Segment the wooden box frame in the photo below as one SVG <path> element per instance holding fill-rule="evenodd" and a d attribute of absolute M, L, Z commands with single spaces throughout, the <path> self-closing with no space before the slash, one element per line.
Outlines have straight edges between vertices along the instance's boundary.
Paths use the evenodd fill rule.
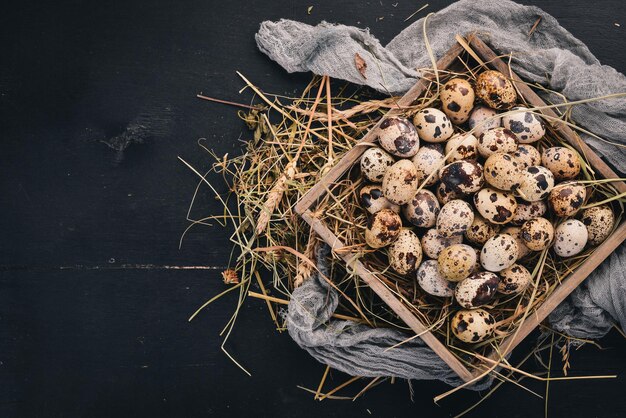
<path fill-rule="evenodd" d="M 483 374 L 501 358 L 506 356 L 526 337 L 595 269 L 626 239 L 626 220 L 614 230 L 613 234 L 597 247 L 593 254 L 556 288 L 553 292 L 522 324 L 517 331 L 502 342 L 502 352 L 491 354 L 491 362 L 479 362 L 474 370 L 468 369 L 384 284 L 359 261 L 353 262 L 349 253 L 341 256 L 346 261 L 353 263 L 354 270 L 371 289 L 431 348 L 466 382 L 472 381 Z M 348 169 L 358 162 L 361 155 L 367 148 L 358 144 L 368 144 L 376 141 L 376 136 L 372 134 L 385 118 L 399 113 L 397 109 L 392 109 L 363 137 L 359 143 L 346 153 L 342 159 L 314 186 L 302 197 L 295 207 L 296 211 L 333 250 L 345 247 L 342 241 L 321 221 L 313 216 L 314 207 L 320 198 L 329 191 L 331 185 L 341 178 Z M 535 92 L 510 70 L 509 66 L 475 34 L 471 34 L 464 40 L 471 49 L 474 59 L 479 58 L 489 67 L 509 75 L 518 91 L 528 103 L 538 107 L 547 105 Z M 616 173 L 596 154 L 589 148 L 573 130 L 566 125 L 558 124 L 551 124 L 577 151 L 585 156 L 598 175 L 604 178 L 617 178 Z M 414 103 L 426 90 L 431 79 L 425 78 L 419 80 L 398 102 L 399 106 L 408 106 Z M 458 41 L 437 63 L 438 70 L 446 70 L 466 50 Z M 626 183 L 616 182 L 612 185 L 620 192 L 626 192 Z M 550 108 L 540 112 L 549 116 L 557 116 Z"/>

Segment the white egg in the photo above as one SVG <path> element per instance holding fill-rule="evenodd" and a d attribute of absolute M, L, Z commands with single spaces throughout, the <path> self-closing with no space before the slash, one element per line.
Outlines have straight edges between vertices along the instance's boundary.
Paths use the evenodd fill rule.
<path fill-rule="evenodd" d="M 519 250 L 516 241 L 511 235 L 505 234 L 499 234 L 487 240 L 481 251 L 481 265 L 485 270 L 493 272 L 498 272 L 512 266 L 518 258 L 519 254 Z"/>
<path fill-rule="evenodd" d="M 437 260 L 425 260 L 419 267 L 416 275 L 419 286 L 427 293 L 434 296 L 443 297 L 448 297 L 453 296 L 455 284 L 445 279 L 439 272 Z"/>
<path fill-rule="evenodd" d="M 554 235 L 555 239 L 553 248 L 556 254 L 562 257 L 570 257 L 578 254 L 583 251 L 588 239 L 588 234 L 587 229 L 581 221 L 574 219 L 569 219 L 558 226 L 555 231 Z"/>
<path fill-rule="evenodd" d="M 503 126 L 513 132 L 517 137 L 520 143 L 524 144 L 533 143 L 541 139 L 545 134 L 545 127 L 541 118 L 524 107 L 519 106 L 510 109 L 516 113 L 503 116 Z"/>

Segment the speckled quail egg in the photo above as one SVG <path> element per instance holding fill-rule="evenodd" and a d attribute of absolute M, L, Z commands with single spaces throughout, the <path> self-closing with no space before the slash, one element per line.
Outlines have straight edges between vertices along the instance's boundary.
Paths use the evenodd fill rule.
<path fill-rule="evenodd" d="M 430 190 L 422 189 L 416 193 L 412 199 L 408 203 L 402 207 L 402 212 L 406 219 L 414 225 L 418 227 L 429 228 L 435 226 L 440 210 L 440 205 L 435 195 Z"/>
<path fill-rule="evenodd" d="M 466 196 L 465 194 L 451 189 L 444 183 L 439 183 L 435 191 L 437 198 L 441 205 L 445 205 L 447 203 L 452 200 L 461 199 L 465 198 Z"/>
<path fill-rule="evenodd" d="M 492 315 L 484 309 L 474 309 L 470 310 L 460 310 L 455 313 L 451 320 L 450 327 L 454 335 L 461 341 L 467 343 L 478 343 L 488 338 L 494 331 L 496 322 Z"/>
<path fill-rule="evenodd" d="M 533 251 L 541 251 L 548 247 L 551 243 L 554 237 L 554 229 L 550 221 L 542 217 L 538 217 L 527 221 L 523 224 L 520 230 L 520 237 L 528 248 Z"/>
<path fill-rule="evenodd" d="M 542 165 L 552 172 L 556 180 L 563 180 L 574 179 L 581 172 L 581 164 L 578 155 L 571 149 L 564 147 L 552 147 L 544 150 L 541 157 Z"/>
<path fill-rule="evenodd" d="M 426 186 L 434 185 L 439 179 L 438 170 L 443 166 L 444 162 L 443 146 L 440 144 L 424 144 L 420 149 L 415 156 L 412 157 L 412 161 L 417 170 L 418 176 L 418 183 L 422 183 L 431 173 L 436 172 L 426 183 Z"/>
<path fill-rule="evenodd" d="M 436 224 L 437 230 L 442 237 L 449 237 L 457 235 L 462 236 L 472 223 L 474 218 L 474 213 L 471 206 L 467 202 L 460 200 L 451 200 L 442 207 Z"/>
<path fill-rule="evenodd" d="M 515 113 L 503 116 L 503 126 L 513 132 L 517 136 L 519 143 L 526 144 L 533 143 L 541 139 L 545 134 L 545 127 L 543 122 L 539 116 L 529 111 L 526 107 L 519 106 L 511 109 L 511 111 L 515 111 Z"/>
<path fill-rule="evenodd" d="M 443 277 L 439 271 L 437 260 L 425 260 L 419 267 L 416 274 L 418 285 L 427 293 L 434 296 L 443 297 L 449 297 L 454 295 L 455 283 L 447 280 Z"/>
<path fill-rule="evenodd" d="M 544 201 L 528 202 L 522 201 L 524 200 L 519 200 L 513 219 L 511 220 L 511 224 L 515 225 L 520 226 L 528 220 L 539 217 L 543 216 L 547 210 L 547 206 Z"/>
<path fill-rule="evenodd" d="M 479 99 L 493 109 L 509 109 L 514 106 L 517 100 L 517 94 L 510 80 L 501 73 L 494 70 L 488 70 L 480 74 L 477 78 L 475 92 Z"/>
<path fill-rule="evenodd" d="M 494 272 L 478 272 L 470 276 L 458 283 L 455 289 L 455 299 L 463 308 L 476 308 L 484 305 L 490 302 L 494 297 L 496 293 L 500 279 Z"/>
<path fill-rule="evenodd" d="M 443 249 L 455 244 L 459 244 L 462 243 L 462 237 L 461 235 L 449 237 L 443 237 L 437 232 L 436 228 L 433 228 L 426 231 L 426 232 L 421 239 L 421 243 L 423 252 L 428 258 L 437 259 Z"/>
<path fill-rule="evenodd" d="M 545 199 L 547 197 L 554 186 L 554 177 L 551 171 L 544 167 L 540 166 L 531 166 L 521 171 L 521 180 L 519 185 L 515 191 L 518 194 L 526 201 L 533 202 Z"/>
<path fill-rule="evenodd" d="M 487 240 L 494 236 L 498 233 L 500 229 L 500 225 L 493 224 L 485 220 L 482 216 L 475 214 L 473 223 L 471 225 L 465 232 L 465 236 L 468 241 L 473 244 L 480 245 L 484 245 Z"/>
<path fill-rule="evenodd" d="M 370 216 L 368 220 L 365 236 L 366 243 L 373 248 L 382 248 L 392 243 L 398 236 L 400 232 L 402 224 L 402 221 L 399 215 L 391 209 L 382 209 L 382 210 Z"/>
<path fill-rule="evenodd" d="M 399 160 L 386 170 L 382 184 L 383 195 L 392 203 L 400 205 L 407 203 L 414 195 L 417 189 L 418 183 L 418 176 L 416 166 L 409 160 Z"/>
<path fill-rule="evenodd" d="M 578 254 L 583 251 L 588 239 L 588 232 L 586 227 L 581 221 L 574 219 L 569 219 L 557 226 L 554 235 L 555 239 L 553 249 L 556 254 L 562 257 L 570 257 Z"/>
<path fill-rule="evenodd" d="M 408 229 L 401 229 L 401 230 L 397 238 L 388 248 L 388 257 L 391 268 L 400 274 L 405 275 L 416 271 L 422 260 L 422 250 L 420 240 L 414 232 Z"/>
<path fill-rule="evenodd" d="M 395 162 L 392 156 L 382 149 L 377 147 L 373 147 L 366 150 L 361 156 L 360 163 L 361 172 L 365 178 L 372 182 L 378 183 L 382 182 L 386 170 Z"/>
<path fill-rule="evenodd" d="M 500 231 L 500 233 L 509 235 L 513 237 L 517 244 L 518 248 L 518 260 L 523 258 L 532 252 L 526 245 L 524 241 L 522 240 L 520 235 L 521 233 L 521 227 L 517 226 L 508 226 Z"/>
<path fill-rule="evenodd" d="M 391 209 L 398 214 L 400 210 L 400 206 L 393 204 L 384 196 L 380 185 L 367 185 L 360 189 L 359 195 L 362 207 L 366 209 L 371 215 L 385 208 Z"/>
<path fill-rule="evenodd" d="M 480 261 L 483 268 L 488 271 L 494 272 L 498 272 L 507 268 L 514 264 L 517 260 L 519 256 L 519 250 L 515 240 L 510 234 L 498 234 L 488 240 L 484 245 L 481 251 Z"/>
<path fill-rule="evenodd" d="M 509 154 L 501 153 L 494 153 L 487 158 L 484 165 L 484 173 L 485 181 L 494 187 L 506 191 L 510 191 L 520 183 L 521 172 L 517 160 Z"/>
<path fill-rule="evenodd" d="M 517 161 L 520 169 L 524 169 L 530 166 L 536 166 L 541 164 L 541 155 L 539 151 L 533 146 L 528 144 L 518 144 L 518 148 L 512 155 Z"/>
<path fill-rule="evenodd" d="M 523 292 L 530 283 L 532 278 L 530 273 L 524 266 L 517 264 L 513 264 L 512 266 L 499 272 L 500 277 L 500 281 L 498 285 L 498 292 L 505 294 L 517 294 Z"/>
<path fill-rule="evenodd" d="M 484 184 L 483 171 L 483 167 L 477 162 L 473 160 L 469 161 L 461 160 L 449 164 L 440 170 L 439 175 L 441 182 L 451 189 L 463 193 L 474 193 L 481 189 L 482 185 Z"/>
<path fill-rule="evenodd" d="M 476 254 L 474 250 L 471 246 L 464 244 L 455 244 L 442 250 L 438 258 L 439 271 L 445 279 L 456 282 L 463 280 L 473 272 L 476 264 Z"/>
<path fill-rule="evenodd" d="M 478 140 L 473 134 L 455 134 L 447 141 L 445 148 L 445 155 L 449 155 L 445 162 L 450 163 L 461 160 L 472 160 L 477 158 L 478 154 Z"/>
<path fill-rule="evenodd" d="M 607 204 L 586 209 L 582 213 L 581 220 L 586 227 L 588 232 L 588 241 L 590 245 L 598 245 L 608 238 L 612 231 L 615 223 L 615 217 L 613 212 Z"/>
<path fill-rule="evenodd" d="M 555 215 L 562 217 L 569 217 L 574 215 L 581 208 L 586 198 L 586 189 L 582 184 L 573 182 L 567 182 L 556 185 L 551 191 L 548 198 L 549 203 Z"/>
<path fill-rule="evenodd" d="M 420 145 L 418 132 L 415 127 L 408 119 L 401 117 L 387 117 L 381 124 L 376 131 L 380 145 L 388 152 L 396 156 L 406 158 L 411 157 L 417 153 Z"/>
<path fill-rule="evenodd" d="M 469 118 L 468 125 L 474 136 L 478 138 L 487 130 L 501 126 L 501 117 L 497 117 L 497 112 L 489 107 L 482 105 L 477 105 L 472 111 Z"/>
<path fill-rule="evenodd" d="M 478 150 L 481 156 L 486 158 L 493 154 L 498 152 L 507 153 L 511 153 L 517 151 L 518 142 L 516 137 L 510 130 L 503 128 L 492 128 L 483 133 L 479 138 L 478 143 Z"/>
<path fill-rule="evenodd" d="M 452 124 L 449 118 L 440 110 L 433 108 L 426 108 L 416 113 L 414 117 L 414 123 L 421 139 L 427 142 L 443 142 L 450 138 L 454 132 Z"/>
<path fill-rule="evenodd" d="M 504 192 L 491 188 L 484 188 L 473 196 L 474 205 L 480 214 L 488 221 L 495 224 L 504 224 L 509 222 L 513 217 L 517 208 L 517 202 L 513 195 L 514 194 Z"/>
<path fill-rule="evenodd" d="M 442 108 L 444 112 L 455 124 L 461 124 L 467 121 L 474 105 L 475 93 L 469 81 L 459 78 L 453 78 L 444 84 L 443 88 L 440 93 L 440 97 L 442 104 Z"/>

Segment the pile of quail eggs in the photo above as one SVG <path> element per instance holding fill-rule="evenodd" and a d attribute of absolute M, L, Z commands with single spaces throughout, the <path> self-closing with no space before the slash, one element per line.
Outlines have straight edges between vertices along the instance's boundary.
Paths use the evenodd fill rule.
<path fill-rule="evenodd" d="M 524 264 L 524 257 L 550 247 L 557 257 L 573 257 L 589 246 L 598 245 L 610 235 L 615 221 L 614 213 L 607 204 L 579 211 L 588 198 L 586 186 L 576 181 L 581 171 L 579 156 L 569 148 L 538 146 L 546 131 L 542 118 L 522 106 L 517 106 L 517 93 L 510 80 L 497 71 L 488 70 L 480 74 L 474 84 L 462 78 L 454 78 L 445 83 L 440 93 L 441 109 L 425 108 L 418 112 L 411 121 L 405 117 L 391 116 L 385 119 L 376 130 L 378 145 L 367 149 L 360 159 L 360 169 L 368 183 L 360 191 L 361 206 L 370 213 L 364 238 L 369 247 L 376 249 L 386 247 L 390 267 L 396 272 L 417 281 L 423 291 L 435 297 L 456 299 L 455 312 L 450 319 L 450 329 L 459 340 L 468 343 L 482 342 L 495 331 L 496 321 L 486 307 L 499 293 L 508 297 L 522 294 L 532 281 L 531 274 Z"/>

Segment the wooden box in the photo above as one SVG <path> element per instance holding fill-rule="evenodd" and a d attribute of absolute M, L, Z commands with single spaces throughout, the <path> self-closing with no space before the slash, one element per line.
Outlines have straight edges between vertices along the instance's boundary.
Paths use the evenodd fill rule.
<path fill-rule="evenodd" d="M 566 297 L 626 239 L 626 222 L 622 222 L 614 231 L 612 235 L 596 248 L 593 254 L 560 284 L 532 314 L 528 316 L 515 333 L 506 338 L 501 345 L 501 352 L 490 354 L 492 361 L 476 361 L 474 368 L 469 368 L 462 362 L 403 304 L 375 274 L 371 272 L 359 261 L 354 262 L 352 254 L 343 252 L 339 255 L 347 262 L 350 262 L 353 269 L 368 286 L 417 334 L 466 382 L 473 380 L 482 375 L 497 361 L 506 356 L 548 316 Z M 313 187 L 305 194 L 295 207 L 296 212 L 309 224 L 313 230 L 335 250 L 345 247 L 343 242 L 321 221 L 313 216 L 318 201 L 354 164 L 358 164 L 360 156 L 368 148 L 357 144 Z M 485 66 L 509 76 L 521 96 L 532 106 L 546 106 L 545 102 L 526 84 L 515 74 L 511 72 L 509 66 L 492 50 L 474 34 L 470 34 L 464 42 L 471 50 L 471 56 L 478 62 L 482 61 Z M 585 156 L 589 164 L 600 178 L 614 178 L 618 177 L 610 167 L 582 141 L 580 137 L 565 124 L 552 125 L 580 154 Z M 408 106 L 413 104 L 424 94 L 431 79 L 425 78 L 418 81 L 398 102 L 398 106 Z M 455 43 L 451 48 L 437 63 L 438 69 L 445 70 L 453 67 L 458 58 L 467 51 L 460 43 Z M 397 115 L 400 111 L 392 109 L 362 139 L 359 144 L 373 143 L 377 139 L 372 133 L 387 116 Z M 626 191 L 626 183 L 616 182 L 612 185 L 621 193 Z M 550 108 L 541 112 L 548 116 L 557 116 Z"/>

